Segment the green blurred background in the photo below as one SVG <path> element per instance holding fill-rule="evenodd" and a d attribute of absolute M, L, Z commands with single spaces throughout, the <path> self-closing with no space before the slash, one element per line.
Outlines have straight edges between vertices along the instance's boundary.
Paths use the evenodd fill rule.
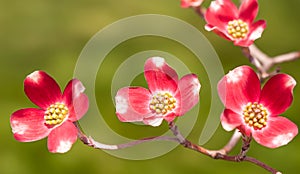
<path fill-rule="evenodd" d="M 154 159 L 141 161 L 133 161 L 117 158 L 102 151 L 93 149 L 84 145 L 80 141 L 76 142 L 67 154 L 52 154 L 47 151 L 46 144 L 46 139 L 31 143 L 21 143 L 14 140 L 9 123 L 10 114 L 19 108 L 35 107 L 23 93 L 23 79 L 30 73 L 38 69 L 46 71 L 54 77 L 63 88 L 72 77 L 77 59 L 83 47 L 93 35 L 106 26 L 122 18 L 142 14 L 159 14 L 172 16 L 187 22 L 196 27 L 210 40 L 220 58 L 226 73 L 235 67 L 244 64 L 249 64 L 246 58 L 242 55 L 240 50 L 231 43 L 211 33 L 204 31 L 203 27 L 205 23 L 192 10 L 180 8 L 180 0 L 154 0 L 150 1 L 130 0 L 126 1 L 106 0 L 87 0 L 83 1 L 61 0 L 44 1 L 34 0 L 20 1 L 0 0 L 0 73 L 1 77 L 0 98 L 0 143 L 0 173 L 7 174 L 19 173 L 23 174 L 78 173 L 109 173 L 113 174 L 122 173 L 166 174 L 181 173 L 269 173 L 262 169 L 250 163 L 235 163 L 212 159 L 180 146 L 165 155 Z M 144 50 L 160 50 L 173 54 L 188 66 L 192 72 L 198 75 L 202 84 L 200 108 L 200 115 L 188 139 L 197 142 L 205 121 L 209 106 L 209 88 L 208 79 L 201 64 L 197 62 L 189 50 L 171 40 L 155 37 L 141 37 L 126 41 L 115 48 L 108 56 L 103 64 L 103 68 L 97 77 L 96 86 L 97 101 L 106 121 L 114 131 L 130 138 L 135 138 L 158 135 L 167 129 L 165 122 L 160 128 L 154 128 L 120 123 L 114 115 L 114 107 L 111 99 L 110 88 L 112 76 L 116 69 L 127 57 Z M 300 28 L 298 12 L 300 5 L 300 0 L 279 1 L 261 0 L 258 18 L 266 20 L 268 26 L 261 39 L 257 40 L 257 45 L 269 55 L 275 55 L 291 51 L 300 50 Z M 300 140 L 298 136 L 289 145 L 276 149 L 268 149 L 253 142 L 249 154 L 278 169 L 285 173 L 297 173 L 300 169 L 299 165 L 300 159 L 299 152 Z M 283 114 L 300 126 L 300 87 L 296 86 L 294 93 L 294 101 L 290 109 Z M 220 125 L 215 134 L 205 146 L 213 149 L 222 147 L 230 137 L 231 133 L 224 131 Z M 299 68 L 300 61 L 281 64 L 281 71 L 291 74 L 298 82 L 300 78 Z M 142 74 L 134 80 L 133 85 L 146 86 Z M 239 143 L 231 154 L 239 152 Z M 88 114 L 82 119 L 88 119 Z"/>

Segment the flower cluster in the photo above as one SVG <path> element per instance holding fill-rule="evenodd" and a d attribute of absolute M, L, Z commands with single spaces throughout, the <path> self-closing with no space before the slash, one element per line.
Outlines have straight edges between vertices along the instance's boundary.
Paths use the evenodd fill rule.
<path fill-rule="evenodd" d="M 298 133 L 297 125 L 281 115 L 290 107 L 293 100 L 293 90 L 296 84 L 294 78 L 287 74 L 277 72 L 266 77 L 267 81 L 263 86 L 261 77 L 249 66 L 238 66 L 220 79 L 217 87 L 219 96 L 225 107 L 224 111 L 220 115 L 220 121 L 223 128 L 227 131 L 238 129 L 245 138 L 252 138 L 258 143 L 269 148 L 276 148 L 288 144 Z M 30 108 L 20 109 L 12 113 L 10 119 L 11 128 L 15 139 L 21 142 L 32 142 L 48 137 L 48 150 L 53 153 L 64 153 L 70 150 L 78 137 L 82 136 L 80 129 L 74 124 L 88 112 L 89 103 L 88 98 L 84 92 L 85 88 L 79 79 L 72 79 L 66 86 L 63 93 L 56 81 L 45 72 L 41 71 L 35 71 L 26 77 L 24 83 L 24 90 L 28 98 L 39 108 Z M 134 86 L 124 87 L 118 90 L 115 97 L 116 109 L 116 117 L 122 122 L 138 122 L 155 127 L 161 125 L 164 120 L 168 122 L 171 130 L 176 118 L 184 115 L 199 102 L 199 95 L 201 86 L 197 75 L 192 73 L 179 78 L 177 72 L 161 57 L 152 57 L 147 59 L 144 65 L 144 75 L 149 89 Z M 239 8 L 230 0 L 214 0 L 203 15 L 206 22 L 205 29 L 211 31 L 241 47 L 249 48 L 256 39 L 260 38 L 266 26 L 266 22 L 262 20 L 254 21 L 258 13 L 258 0 L 243 0 Z M 198 11 L 202 6 L 203 0 L 181 0 L 181 7 L 186 8 L 191 7 Z M 85 144 L 92 146 L 90 139 L 86 138 Z M 186 146 L 192 143 L 182 143 L 184 138 L 177 141 Z M 201 151 L 194 144 L 191 149 Z"/>

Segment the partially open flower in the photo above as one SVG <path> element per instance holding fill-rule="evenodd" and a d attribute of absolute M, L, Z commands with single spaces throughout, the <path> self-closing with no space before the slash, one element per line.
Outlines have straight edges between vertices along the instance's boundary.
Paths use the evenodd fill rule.
<path fill-rule="evenodd" d="M 262 33 L 266 27 L 266 24 L 264 20 L 260 20 L 256 22 L 253 22 L 258 12 L 258 4 L 257 0 L 244 0 L 238 10 L 238 8 L 235 5 L 231 0 L 216 0 L 212 2 L 205 15 L 205 19 L 207 23 L 204 28 L 209 31 L 213 31 L 225 39 L 233 41 L 235 45 L 243 47 L 247 47 L 251 45 L 255 40 L 261 37 Z"/>
<path fill-rule="evenodd" d="M 201 5 L 204 0 L 181 0 L 181 6 L 182 8 L 197 7 Z"/>
<path fill-rule="evenodd" d="M 169 122 L 174 120 L 178 116 L 182 116 L 199 102 L 199 96 L 200 84 L 196 75 L 194 74 L 190 74 L 186 75 L 179 80 L 176 72 L 167 64 L 163 58 L 158 57 L 148 58 L 145 64 L 144 71 L 145 77 L 148 84 L 149 90 L 141 87 L 126 87 L 119 90 L 115 98 L 116 104 L 116 113 L 120 121 L 127 122 L 134 122 L 141 121 L 148 125 L 155 126 L 159 126 L 165 118 Z"/>
<path fill-rule="evenodd" d="M 11 115 L 10 122 L 15 139 L 22 142 L 29 142 L 39 140 L 48 136 L 48 151 L 55 153 L 64 153 L 71 149 L 73 143 L 77 140 L 77 130 L 73 123 L 81 118 L 88 110 L 88 97 L 83 93 L 85 89 L 81 82 L 76 79 L 71 80 L 67 85 L 63 93 L 62 93 L 56 81 L 43 71 L 35 71 L 26 77 L 24 84 L 24 91 L 30 100 L 40 108 L 27 108 L 18 110 Z"/>
<path fill-rule="evenodd" d="M 225 109 L 221 116 L 221 122 L 224 129 L 230 131 L 236 128 L 240 130 L 245 135 L 249 137 L 252 136 L 261 145 L 271 148 L 275 148 L 289 143 L 298 133 L 298 127 L 292 122 L 286 118 L 279 115 L 285 111 L 291 105 L 293 98 L 292 91 L 297 82 L 290 76 L 286 74 L 277 74 L 269 79 L 261 90 L 259 78 L 254 71 L 248 66 L 242 66 L 234 69 L 221 79 L 218 85 L 218 91 L 221 99 L 225 106 Z"/>

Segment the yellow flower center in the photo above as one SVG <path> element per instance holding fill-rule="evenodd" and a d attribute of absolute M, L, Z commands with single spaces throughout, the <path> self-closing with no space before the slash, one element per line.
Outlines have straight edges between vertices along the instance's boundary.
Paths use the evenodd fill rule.
<path fill-rule="evenodd" d="M 64 121 L 67 116 L 69 112 L 68 108 L 62 103 L 57 103 L 50 105 L 45 112 L 44 119 L 46 124 L 49 125 L 54 126 L 60 124 Z"/>
<path fill-rule="evenodd" d="M 170 111 L 172 111 L 176 106 L 176 100 L 170 93 L 166 92 L 162 93 L 158 93 L 152 97 L 152 99 L 150 103 L 150 110 L 157 114 L 161 114 L 164 115 Z"/>
<path fill-rule="evenodd" d="M 266 109 L 262 104 L 258 104 L 257 102 L 251 103 L 253 102 L 249 102 L 245 107 L 243 111 L 244 120 L 247 125 L 254 128 L 255 130 L 259 129 L 259 130 L 263 128 L 267 125 L 267 121 L 268 113 Z"/>
<path fill-rule="evenodd" d="M 233 38 L 238 39 L 242 39 L 246 37 L 249 31 L 249 28 L 247 23 L 239 19 L 237 20 L 235 20 L 229 21 L 226 28 L 229 35 L 231 35 Z"/>

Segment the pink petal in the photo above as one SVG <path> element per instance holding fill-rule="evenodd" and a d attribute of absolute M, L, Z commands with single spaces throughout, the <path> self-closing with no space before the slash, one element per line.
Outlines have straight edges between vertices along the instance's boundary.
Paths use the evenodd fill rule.
<path fill-rule="evenodd" d="M 204 0 L 181 0 L 181 6 L 182 8 L 197 7 L 201 5 L 203 1 Z"/>
<path fill-rule="evenodd" d="M 24 82 L 24 90 L 29 99 L 38 106 L 44 109 L 46 109 L 52 104 L 60 100 L 61 98 L 61 92 L 59 87 L 55 80 L 46 73 L 42 71 L 36 71 L 27 76 Z"/>
<path fill-rule="evenodd" d="M 88 98 L 85 94 L 81 94 L 81 95 L 74 99 L 73 103 L 73 107 L 70 107 L 69 114 L 69 115 L 68 119 L 73 122 L 78 120 L 82 118 L 86 113 L 88 110 L 89 106 L 89 102 Z"/>
<path fill-rule="evenodd" d="M 261 36 L 263 32 L 266 27 L 266 22 L 264 20 L 260 20 L 256 22 L 250 26 L 249 40 L 253 40 L 253 41 L 261 37 Z"/>
<path fill-rule="evenodd" d="M 16 140 L 23 142 L 29 142 L 39 140 L 46 137 L 49 133 L 51 130 L 45 125 L 44 116 L 44 110 L 37 109 L 33 108 L 28 108 L 26 109 L 22 109 L 15 112 L 11 115 L 10 122 L 12 130 L 13 133 Z"/>
<path fill-rule="evenodd" d="M 238 39 L 234 40 L 234 45 L 242 47 L 248 47 L 254 43 L 254 40 L 251 40 L 248 38 L 244 39 Z"/>
<path fill-rule="evenodd" d="M 258 4 L 257 0 L 244 0 L 241 5 L 239 9 L 239 18 L 243 20 L 243 21 L 248 23 L 252 23 L 256 16 L 258 12 Z"/>
<path fill-rule="evenodd" d="M 257 131 L 253 131 L 253 138 L 260 144 L 267 147 L 271 148 L 275 148 L 288 144 L 298 133 L 298 127 L 292 122 L 286 118 L 284 117 L 277 116 L 273 117 L 268 117 L 267 127 L 266 127 L 261 130 Z"/>
<path fill-rule="evenodd" d="M 195 74 L 188 74 L 181 78 L 178 85 L 178 93 L 180 93 L 180 108 L 178 116 L 179 115 L 183 115 L 195 106 L 199 101 L 199 96 L 200 88 L 201 86 L 197 77 Z"/>
<path fill-rule="evenodd" d="M 263 88 L 261 95 L 260 103 L 264 105 L 267 108 L 271 115 L 277 115 L 282 113 L 291 105 L 293 98 L 293 89 L 296 85 L 296 81 L 290 76 L 286 74 L 277 74 L 268 80 L 268 81 Z"/>
<path fill-rule="evenodd" d="M 256 39 L 260 38 L 263 32 L 266 27 L 266 24 L 264 20 L 260 20 L 256 22 L 251 26 L 250 27 L 250 32 L 247 37 L 248 38 L 237 40 L 234 41 L 234 44 L 242 47 L 248 47 L 253 44 L 253 43 Z"/>
<path fill-rule="evenodd" d="M 237 113 L 241 113 L 241 110 L 242 112 L 244 106 L 249 102 L 257 102 L 259 98 L 260 94 L 260 82 L 256 74 L 252 69 L 251 67 L 247 66 L 240 66 L 231 71 L 219 81 L 218 86 L 218 92 L 220 97 L 226 108 L 231 110 Z"/>
<path fill-rule="evenodd" d="M 165 61 L 163 58 L 158 57 L 154 57 L 148 59 L 145 64 L 144 71 L 146 80 L 148 84 L 149 90 L 153 93 L 158 90 L 159 91 L 167 91 L 175 93 L 176 89 L 177 91 L 178 76 L 175 70 L 170 67 Z"/>
<path fill-rule="evenodd" d="M 83 93 L 85 89 L 85 88 L 82 83 L 78 80 L 76 79 L 74 79 L 70 81 L 66 87 L 63 94 L 63 100 L 67 106 L 69 110 L 69 120 L 73 122 L 78 120 L 87 112 L 89 105 L 88 97 Z"/>
<path fill-rule="evenodd" d="M 211 25 L 210 24 L 206 24 L 205 27 L 206 30 L 208 31 L 212 31 L 223 38 L 227 40 L 234 40 L 231 38 L 232 37 L 228 35 L 227 31 L 223 30 L 224 31 L 219 30 L 218 28 Z"/>
<path fill-rule="evenodd" d="M 221 123 L 223 128 L 227 131 L 231 131 L 233 130 L 242 124 L 242 117 L 241 115 L 234 112 L 228 109 L 225 109 L 223 113 L 221 115 Z"/>
<path fill-rule="evenodd" d="M 243 134 L 249 137 L 251 136 L 252 132 L 252 128 L 245 124 L 242 124 L 238 127 L 236 128 Z"/>
<path fill-rule="evenodd" d="M 49 152 L 56 153 L 64 153 L 70 150 L 73 144 L 77 139 L 77 130 L 73 123 L 69 121 L 66 121 L 61 125 L 57 127 L 52 130 L 48 137 L 48 148 Z"/>
<path fill-rule="evenodd" d="M 189 2 L 185 0 L 181 0 L 181 7 L 184 8 L 189 8 L 190 6 Z"/>
<path fill-rule="evenodd" d="M 124 87 L 126 88 L 121 88 L 117 93 L 116 98 L 115 96 L 116 108 L 116 113 L 120 121 L 125 122 L 129 122 L 142 121 L 144 117 L 151 113 L 149 106 L 151 96 L 148 90 L 144 88 L 138 87 Z"/>
<path fill-rule="evenodd" d="M 177 117 L 182 115 L 179 115 L 173 112 L 168 113 L 167 115 L 163 116 L 163 119 L 167 121 L 168 122 L 174 121 L 173 120 Z"/>
<path fill-rule="evenodd" d="M 230 21 L 238 18 L 238 10 L 236 6 L 229 0 L 215 0 L 217 1 L 212 1 L 209 8 L 207 10 L 205 15 L 205 19 L 207 23 L 208 24 L 214 26 L 224 33 L 225 33 L 227 24 Z"/>

